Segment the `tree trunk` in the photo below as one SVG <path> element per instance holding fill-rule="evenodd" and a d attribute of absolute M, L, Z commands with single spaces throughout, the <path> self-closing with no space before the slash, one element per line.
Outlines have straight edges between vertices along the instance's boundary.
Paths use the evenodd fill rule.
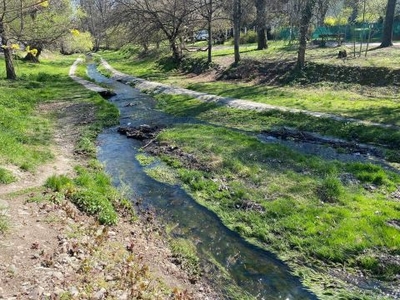
<path fill-rule="evenodd" d="M 182 52 L 180 48 L 176 43 L 176 39 L 174 38 L 170 38 L 169 43 L 170 41 L 170 46 L 173 53 L 173 57 L 174 61 L 179 62 L 182 60 Z"/>
<path fill-rule="evenodd" d="M 208 42 L 208 60 L 207 58 L 208 63 L 211 63 L 212 61 L 212 43 L 213 39 L 212 34 L 212 22 L 211 17 L 213 16 L 210 16 L 210 19 L 208 21 L 208 35 L 209 33 Z"/>
<path fill-rule="evenodd" d="M 26 55 L 23 60 L 26 61 L 28 61 L 34 63 L 39 63 L 39 56 L 40 56 L 43 49 L 41 46 L 37 46 L 33 45 L 31 49 L 31 50 L 36 49 L 37 51 L 34 55 L 32 52 L 28 52 Z"/>
<path fill-rule="evenodd" d="M 329 5 L 330 1 L 328 0 L 317 0 L 316 5 L 316 9 L 317 11 L 316 16 L 317 22 L 317 26 L 325 26 L 324 22 L 325 20 L 326 15 L 329 8 Z"/>
<path fill-rule="evenodd" d="M 4 55 L 6 71 L 6 78 L 10 80 L 16 80 L 17 78 L 14 66 L 12 52 L 11 46 L 9 42 L 5 27 L 2 21 L 0 21 L 0 37 L 2 42 L 2 46 L 4 46 L 3 51 L 4 49 Z"/>
<path fill-rule="evenodd" d="M 389 47 L 393 45 L 392 40 L 393 31 L 394 13 L 395 15 L 396 0 L 388 0 L 386 10 L 386 12 L 384 24 L 382 41 L 380 46 L 381 48 L 385 47 Z"/>
<path fill-rule="evenodd" d="M 299 48 L 298 53 L 297 66 L 300 70 L 304 67 L 305 63 L 305 55 L 307 43 L 307 37 L 309 26 L 312 16 L 314 5 L 315 7 L 316 0 L 307 0 L 301 14 L 300 27 Z"/>
<path fill-rule="evenodd" d="M 212 48 L 213 40 L 212 29 L 213 11 L 213 0 L 209 0 L 207 6 L 207 14 L 206 18 L 207 20 L 208 38 L 208 60 L 207 58 L 208 63 L 211 63 L 212 61 Z"/>
<path fill-rule="evenodd" d="M 23 60 L 26 61 L 34 63 L 39 63 L 39 60 L 38 55 L 34 55 L 31 53 L 27 53 L 25 57 L 24 56 Z"/>
<path fill-rule="evenodd" d="M 257 15 L 256 19 L 257 33 L 257 41 L 258 45 L 257 50 L 260 50 L 267 49 L 268 45 L 267 44 L 267 40 L 266 19 L 266 0 L 256 0 L 256 5 Z"/>
<path fill-rule="evenodd" d="M 242 12 L 241 11 L 241 0 L 234 0 L 233 15 L 234 35 L 234 58 L 235 64 L 238 64 L 240 60 L 240 51 L 239 47 L 240 39 L 240 34 L 241 16 Z"/>

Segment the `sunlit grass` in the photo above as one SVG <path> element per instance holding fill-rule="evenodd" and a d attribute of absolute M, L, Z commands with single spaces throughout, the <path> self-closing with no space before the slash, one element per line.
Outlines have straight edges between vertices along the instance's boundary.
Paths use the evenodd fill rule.
<path fill-rule="evenodd" d="M 269 245 L 277 251 L 293 249 L 314 257 L 330 262 L 351 263 L 366 250 L 378 248 L 385 249 L 394 253 L 399 253 L 400 236 L 396 234 L 396 230 L 385 223 L 397 216 L 399 205 L 386 196 L 400 184 L 400 176 L 385 170 L 378 166 L 350 163 L 328 162 L 318 158 L 299 154 L 283 146 L 272 144 L 264 144 L 252 137 L 223 128 L 204 125 L 180 125 L 161 133 L 159 137 L 160 142 L 176 145 L 209 167 L 209 172 L 181 168 L 177 169 L 181 179 L 190 193 L 201 203 L 216 212 L 230 228 L 261 245 Z M 339 179 L 345 174 L 358 179 L 359 183 L 347 185 Z M 371 184 L 377 187 L 375 191 L 369 192 L 363 188 L 363 184 Z M 209 156 L 218 158 L 221 163 L 217 165 L 209 164 Z M 368 170 L 368 176 L 363 175 L 364 170 Z"/>
<path fill-rule="evenodd" d="M 99 109 L 97 117 L 99 122 L 93 125 L 97 131 L 104 126 L 115 124 L 118 113 L 115 107 L 109 104 L 97 94 L 89 92 L 68 77 L 69 68 L 78 56 L 63 56 L 51 54 L 47 58 L 43 58 L 39 64 L 34 64 L 18 61 L 16 70 L 18 77 L 17 81 L 0 80 L 0 164 L 12 164 L 23 170 L 33 171 L 40 165 L 51 160 L 53 156 L 49 147 L 52 140 L 54 125 L 53 118 L 39 108 L 39 104 L 60 101 L 72 101 L 78 97 L 94 102 Z M 0 73 L 4 71 L 4 64 L 0 64 Z M 87 134 L 93 137 L 93 132 Z"/>
<path fill-rule="evenodd" d="M 394 87 L 373 87 L 350 83 L 334 83 L 324 82 L 305 85 L 295 84 L 283 86 L 277 86 L 248 82 L 238 82 L 206 80 L 199 81 L 196 77 L 185 77 L 182 73 L 166 70 L 157 62 L 160 56 L 154 55 L 139 59 L 131 53 L 125 60 L 127 53 L 119 52 L 105 52 L 104 56 L 116 69 L 136 76 L 180 86 L 194 90 L 226 97 L 239 98 L 272 105 L 328 113 L 364 120 L 395 125 L 400 125 L 400 120 L 396 117 L 400 108 L 397 91 Z M 255 51 L 254 45 L 242 45 L 242 59 L 277 60 L 288 59 L 296 50 L 296 46 L 280 41 L 270 43 L 270 47 L 262 51 Z M 319 62 L 312 57 L 323 59 L 323 64 L 338 64 L 336 56 L 330 58 L 326 57 L 332 55 L 337 49 L 317 48 L 308 50 L 312 54 L 310 59 Z M 376 66 L 385 67 L 385 54 L 381 55 L 381 51 L 391 55 L 397 55 L 397 48 L 386 50 L 378 50 L 372 51 L 369 59 L 373 61 Z M 214 49 L 215 60 L 218 64 L 218 57 L 233 57 L 233 50 L 231 46 L 219 46 Z M 206 57 L 206 53 L 198 52 L 190 54 L 195 57 Z"/>
<path fill-rule="evenodd" d="M 400 144 L 400 134 L 397 129 L 383 128 L 375 126 L 369 126 L 348 122 L 337 121 L 327 118 L 314 117 L 305 114 L 276 111 L 269 111 L 259 112 L 252 110 L 242 110 L 229 108 L 212 103 L 208 103 L 185 96 L 163 95 L 157 95 L 158 102 L 158 106 L 167 112 L 179 116 L 189 116 L 196 117 L 216 125 L 220 125 L 255 133 L 284 127 L 284 126 L 304 131 L 315 132 L 327 136 L 331 136 L 358 142 L 373 144 L 386 145 L 390 148 L 397 149 Z M 388 158 L 395 162 L 395 155 L 388 151 Z"/>

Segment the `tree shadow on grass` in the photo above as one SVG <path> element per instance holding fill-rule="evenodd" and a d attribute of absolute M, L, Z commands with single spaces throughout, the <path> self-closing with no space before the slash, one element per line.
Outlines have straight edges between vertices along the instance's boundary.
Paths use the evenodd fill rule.
<path fill-rule="evenodd" d="M 372 122 L 387 124 L 387 125 L 400 126 L 400 107 L 394 108 L 389 107 L 385 107 L 371 108 L 370 107 L 366 108 L 353 110 L 349 110 L 349 115 L 357 119 L 368 120 Z"/>

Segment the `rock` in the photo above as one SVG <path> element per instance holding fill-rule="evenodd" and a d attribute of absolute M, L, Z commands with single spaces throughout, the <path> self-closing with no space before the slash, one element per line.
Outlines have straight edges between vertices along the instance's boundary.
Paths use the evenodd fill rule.
<path fill-rule="evenodd" d="M 93 294 L 92 299 L 96 300 L 100 300 L 105 298 L 106 292 L 107 292 L 105 288 L 100 289 L 98 292 L 97 292 Z"/>
<path fill-rule="evenodd" d="M 12 263 L 9 267 L 9 271 L 13 274 L 16 274 L 17 273 L 17 269 L 15 265 L 13 264 Z"/>
<path fill-rule="evenodd" d="M 64 276 L 63 273 L 59 272 L 53 272 L 52 275 L 53 277 L 61 281 L 64 280 Z"/>
<path fill-rule="evenodd" d="M 28 295 L 28 299 L 37 300 L 35 299 L 40 299 L 42 295 L 44 292 L 44 288 L 40 286 L 38 286 L 36 287 L 30 291 Z"/>
<path fill-rule="evenodd" d="M 66 291 L 58 287 L 56 287 L 54 291 L 54 294 L 58 296 L 64 294 L 65 292 Z"/>
<path fill-rule="evenodd" d="M 9 203 L 7 201 L 0 199 L 0 209 L 8 209 L 9 207 Z"/>
<path fill-rule="evenodd" d="M 118 299 L 123 300 L 127 300 L 128 298 L 128 293 L 127 292 L 123 292 L 119 297 Z"/>
<path fill-rule="evenodd" d="M 69 292 L 73 298 L 78 296 L 79 294 L 79 290 L 74 286 L 72 286 L 69 290 Z"/>

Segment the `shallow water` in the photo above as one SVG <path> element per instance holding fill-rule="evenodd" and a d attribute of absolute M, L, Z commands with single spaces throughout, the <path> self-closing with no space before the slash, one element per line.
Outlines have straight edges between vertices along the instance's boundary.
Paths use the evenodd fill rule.
<path fill-rule="evenodd" d="M 234 286 L 239 289 L 245 294 L 253 295 L 256 299 L 317 299 L 315 295 L 305 289 L 297 277 L 290 274 L 289 268 L 272 254 L 248 243 L 237 234 L 226 228 L 215 214 L 195 202 L 180 186 L 161 183 L 148 176 L 135 157 L 139 152 L 139 148 L 143 145 L 138 141 L 127 138 L 117 133 L 116 128 L 111 128 L 101 133 L 98 139 L 98 158 L 105 166 L 106 172 L 110 174 L 116 186 L 127 188 L 133 201 L 139 199 L 144 207 L 150 207 L 155 210 L 157 221 L 163 224 L 176 224 L 172 233 L 174 237 L 182 237 L 190 240 L 195 244 L 202 263 L 206 271 L 204 275 L 220 289 L 224 295 L 220 298 L 230 298 L 228 291 Z M 155 101 L 150 96 L 140 93 L 138 90 L 100 75 L 92 64 L 88 69 L 89 76 L 99 82 L 107 84 L 115 91 L 117 95 L 108 99 L 118 107 L 121 113 L 121 125 L 138 126 L 146 123 L 151 126 L 162 125 L 171 125 L 177 123 L 196 123 L 195 119 L 177 118 L 154 109 Z M 220 267 L 216 267 L 211 261 L 217 262 Z M 225 271 L 229 274 L 229 278 L 224 275 Z"/>

